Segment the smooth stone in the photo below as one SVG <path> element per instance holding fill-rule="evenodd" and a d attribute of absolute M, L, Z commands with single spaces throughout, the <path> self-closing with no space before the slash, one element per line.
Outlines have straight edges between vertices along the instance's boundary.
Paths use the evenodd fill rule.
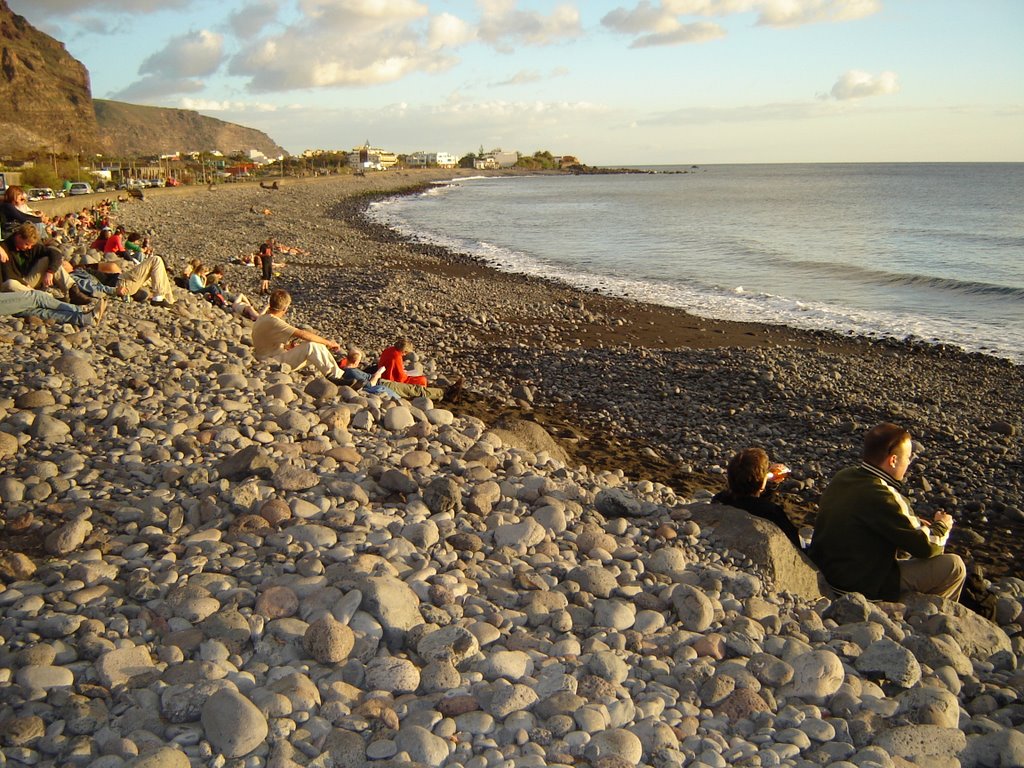
<path fill-rule="evenodd" d="M 376 657 L 366 665 L 365 676 L 365 687 L 370 690 L 381 690 L 395 695 L 415 692 L 420 685 L 420 672 L 416 665 L 406 659 L 391 657 Z"/>
<path fill-rule="evenodd" d="M 96 661 L 95 666 L 100 681 L 108 689 L 120 685 L 127 684 L 133 677 L 151 672 L 154 668 L 153 661 L 147 648 L 143 646 L 132 646 L 119 648 L 104 654 Z"/>
<path fill-rule="evenodd" d="M 57 666 L 25 666 L 15 674 L 15 681 L 24 688 L 31 689 L 49 690 L 55 688 L 71 687 L 74 683 L 74 673 L 69 669 Z"/>
<path fill-rule="evenodd" d="M 201 721 L 207 738 L 215 749 L 229 758 L 238 758 L 247 755 L 263 743 L 269 732 L 267 720 L 261 711 L 247 698 L 237 691 L 229 688 L 223 688 L 208 698 L 202 709 Z"/>

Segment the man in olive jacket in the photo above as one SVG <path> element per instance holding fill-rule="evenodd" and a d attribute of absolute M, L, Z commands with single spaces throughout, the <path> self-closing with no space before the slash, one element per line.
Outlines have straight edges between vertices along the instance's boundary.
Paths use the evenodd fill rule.
<path fill-rule="evenodd" d="M 931 522 L 917 518 L 902 492 L 902 483 L 912 458 L 912 442 L 909 432 L 893 424 L 883 423 L 870 430 L 865 437 L 861 465 L 840 470 L 822 494 L 813 537 L 808 553 L 834 588 L 848 592 L 860 592 L 870 599 L 897 600 L 905 591 L 939 595 L 957 601 L 967 574 L 960 556 L 943 553 L 954 519 L 940 510 Z M 899 552 L 909 553 L 910 559 L 896 559 Z"/>

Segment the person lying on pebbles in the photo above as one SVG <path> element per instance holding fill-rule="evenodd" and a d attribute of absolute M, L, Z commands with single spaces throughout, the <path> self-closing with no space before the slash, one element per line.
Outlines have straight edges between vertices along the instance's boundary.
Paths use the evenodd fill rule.
<path fill-rule="evenodd" d="M 175 298 L 173 294 L 173 287 L 162 258 L 156 255 L 146 257 L 141 263 L 121 271 L 115 293 L 119 297 L 134 297 L 145 288 L 150 297 L 149 303 L 154 306 L 169 307 L 175 303 Z"/>

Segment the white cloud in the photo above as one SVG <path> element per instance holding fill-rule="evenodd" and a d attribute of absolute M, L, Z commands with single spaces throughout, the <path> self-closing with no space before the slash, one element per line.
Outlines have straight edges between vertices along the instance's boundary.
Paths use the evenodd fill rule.
<path fill-rule="evenodd" d="M 612 30 L 626 34 L 667 33 L 679 28 L 680 24 L 676 17 L 677 13 L 667 8 L 663 5 L 656 6 L 647 0 L 643 0 L 632 10 L 621 8 L 614 9 L 602 18 L 601 23 Z"/>
<path fill-rule="evenodd" d="M 346 146 L 345 141 L 361 143 L 368 138 L 373 144 L 402 152 L 418 150 L 445 151 L 461 154 L 476 150 L 482 144 L 489 148 L 498 146 L 531 154 L 536 150 L 548 149 L 557 154 L 567 153 L 580 155 L 579 140 L 562 140 L 566 134 L 577 137 L 586 135 L 589 129 L 612 118 L 612 111 L 604 105 L 587 102 L 498 100 L 464 101 L 457 98 L 440 105 L 399 103 L 378 109 L 346 109 L 325 110 L 319 107 L 300 108 L 292 112 L 280 111 L 249 119 L 247 124 L 255 125 L 294 152 L 313 145 Z M 338 126 L 345 126 L 346 139 L 338 139 Z"/>
<path fill-rule="evenodd" d="M 213 74 L 219 69 L 224 57 L 222 36 L 206 30 L 201 30 L 170 39 L 163 49 L 146 58 L 139 67 L 140 79 L 109 97 L 122 100 L 158 101 L 168 96 L 179 93 L 197 93 L 205 87 L 204 78 Z"/>
<path fill-rule="evenodd" d="M 636 36 L 631 47 L 644 47 L 708 41 L 725 36 L 725 31 L 715 23 L 687 21 L 687 17 L 719 18 L 746 13 L 756 13 L 756 25 L 775 27 L 793 27 L 813 23 L 850 21 L 866 17 L 880 10 L 882 0 L 640 0 L 633 8 L 619 7 L 606 14 L 601 21 L 604 26 L 618 33 Z"/>
<path fill-rule="evenodd" d="M 218 69 L 224 57 L 223 36 L 206 30 L 202 30 L 175 37 L 170 39 L 162 50 L 153 54 L 143 61 L 139 69 L 139 73 L 168 78 L 181 77 L 200 77 L 210 75 Z"/>
<path fill-rule="evenodd" d="M 815 101 L 804 102 L 784 102 L 748 105 L 733 107 L 694 107 L 668 111 L 652 115 L 639 121 L 640 126 L 675 125 L 701 125 L 723 123 L 752 123 L 786 121 L 798 121 L 835 116 L 842 113 L 840 105 Z"/>
<path fill-rule="evenodd" d="M 476 35 L 474 30 L 463 20 L 449 13 L 443 13 L 430 19 L 428 38 L 428 46 L 433 49 L 448 47 L 457 47 L 473 40 Z"/>
<path fill-rule="evenodd" d="M 536 70 L 520 70 L 511 77 L 505 80 L 492 83 L 493 87 L 524 85 L 533 84 L 560 77 L 567 75 L 569 70 L 563 67 L 559 67 L 552 70 L 547 75 Z"/>
<path fill-rule="evenodd" d="M 131 14 L 143 14 L 188 7 L 195 0 L 10 0 L 9 5 L 16 13 L 24 13 L 24 9 L 31 8 L 34 14 L 74 14 L 86 12 L 111 12 Z"/>
<path fill-rule="evenodd" d="M 276 20 L 280 6 L 280 0 L 253 0 L 229 16 L 227 22 L 229 27 L 236 36 L 243 39 L 250 38 L 258 34 L 267 26 Z"/>
<path fill-rule="evenodd" d="M 651 47 L 669 45 L 677 45 L 707 42 L 725 37 L 725 30 L 717 24 L 706 22 L 696 22 L 688 24 L 680 25 L 674 30 L 638 36 L 629 47 L 636 48 Z"/>
<path fill-rule="evenodd" d="M 765 0 L 761 5 L 758 24 L 777 27 L 792 27 L 815 23 L 843 22 L 860 19 L 878 12 L 881 8 L 881 0 Z"/>
<path fill-rule="evenodd" d="M 131 102 L 160 102 L 170 95 L 182 93 L 199 93 L 205 86 L 204 82 L 199 79 L 166 77 L 155 75 L 148 75 L 136 81 L 122 90 L 109 94 L 108 98 L 115 100 Z"/>
<path fill-rule="evenodd" d="M 578 9 L 571 5 L 565 4 L 555 7 L 548 16 L 536 11 L 517 10 L 515 0 L 477 0 L 482 13 L 477 37 L 503 51 L 511 51 L 514 44 L 547 45 L 580 36 L 582 31 Z"/>
<path fill-rule="evenodd" d="M 208 99 L 183 97 L 179 101 L 179 108 L 203 112 L 223 112 L 250 113 L 254 112 L 263 113 L 279 111 L 277 106 L 265 103 L 234 101 L 220 101 Z"/>
<path fill-rule="evenodd" d="M 305 16 L 280 32 L 255 41 L 238 53 L 230 62 L 229 73 L 249 78 L 248 89 L 254 93 L 297 89 L 372 85 L 391 82 L 417 72 L 436 72 L 449 68 L 457 61 L 450 50 L 472 39 L 471 29 L 459 19 L 447 13 L 430 18 L 428 6 L 415 0 L 301 0 L 300 7 Z"/>
<path fill-rule="evenodd" d="M 898 93 L 900 89 L 897 75 L 893 72 L 882 72 L 876 76 L 859 70 L 849 70 L 842 75 L 833 86 L 830 93 L 833 98 L 841 101 L 883 95 L 888 95 Z"/>

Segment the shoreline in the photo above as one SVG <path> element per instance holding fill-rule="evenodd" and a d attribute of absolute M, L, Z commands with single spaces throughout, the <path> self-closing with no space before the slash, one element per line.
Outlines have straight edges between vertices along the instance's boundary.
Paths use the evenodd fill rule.
<path fill-rule="evenodd" d="M 582 291 L 559 281 L 505 272 L 439 246 L 417 243 L 362 216 L 371 200 L 429 187 L 431 182 L 481 173 L 416 171 L 393 176 L 289 178 L 276 193 L 248 183 L 148 196 L 145 204 L 124 206 L 129 219 L 151 207 L 183 209 L 186 221 L 210 215 L 210 240 L 253 247 L 268 234 L 311 253 L 286 267 L 277 283 L 293 292 L 296 318 L 341 341 L 354 340 L 373 354 L 401 335 L 412 337 L 431 375 L 465 375 L 470 395 L 460 410 L 493 422 L 512 414 L 538 421 L 562 440 L 575 462 L 667 484 L 683 494 L 721 489 L 725 464 L 734 450 L 758 443 L 795 470 L 783 489 L 788 508 L 800 523 L 812 520 L 818 494 L 835 471 L 855 460 L 860 432 L 883 419 L 903 423 L 922 443 L 923 455 L 910 482 L 920 515 L 945 507 L 962 523 L 953 539 L 955 552 L 972 555 L 992 573 L 1005 573 L 1024 553 L 1024 524 L 1019 415 L 1024 396 L 1019 366 L 1005 359 L 924 342 L 865 337 L 771 325 L 699 318 L 683 310 Z M 206 241 L 202 234 L 171 231 L 155 232 L 158 253 L 194 252 Z M 256 276 L 234 268 L 228 279 L 256 298 Z M 247 212 L 264 204 L 274 209 L 270 217 Z M 213 264 L 233 255 L 218 247 Z"/>
<path fill-rule="evenodd" d="M 983 349 L 972 350 L 955 343 L 928 339 L 913 335 L 901 337 L 881 331 L 868 333 L 830 328 L 801 327 L 781 321 L 738 320 L 697 314 L 685 306 L 662 304 L 645 299 L 605 292 L 599 288 L 585 288 L 563 278 L 550 278 L 502 269 L 472 255 L 420 240 L 414 235 L 406 235 L 368 218 L 367 210 L 373 203 L 395 197 L 416 195 L 435 186 L 433 181 L 414 186 L 362 197 L 352 208 L 345 207 L 342 217 L 345 222 L 364 231 L 379 242 L 398 242 L 425 255 L 443 258 L 455 263 L 472 265 L 514 278 L 532 279 L 553 284 L 584 295 L 599 295 L 610 300 L 638 306 L 679 313 L 693 323 L 714 325 L 713 333 L 728 335 L 730 344 L 744 344 L 746 340 L 736 338 L 737 332 L 747 336 L 759 329 L 770 329 L 794 343 L 831 343 L 837 346 L 853 341 L 894 344 L 911 349 L 921 348 L 938 352 L 1003 361 L 1024 371 L 1024 361 L 1017 361 L 1011 356 L 996 354 Z M 666 341 L 668 345 L 703 346 L 701 339 L 688 336 Z M 813 342 L 800 341 L 799 337 L 811 337 Z M 712 340 L 709 346 L 721 346 Z M 457 179 L 440 180 L 449 183 Z"/>

